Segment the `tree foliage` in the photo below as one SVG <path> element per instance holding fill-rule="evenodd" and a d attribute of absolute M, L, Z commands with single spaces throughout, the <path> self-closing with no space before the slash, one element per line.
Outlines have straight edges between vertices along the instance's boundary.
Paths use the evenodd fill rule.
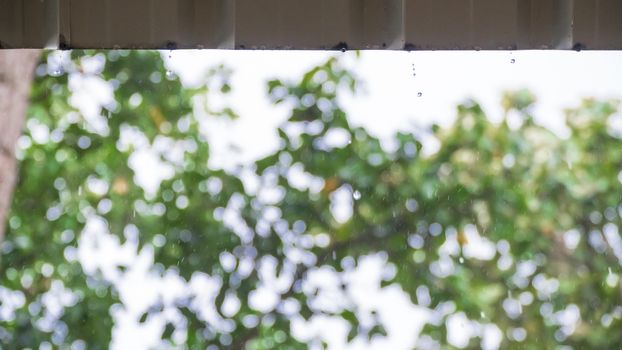
<path fill-rule="evenodd" d="M 438 152 L 423 155 L 421 130 L 396 134 L 397 147 L 388 151 L 364 127 L 352 126 L 337 97 L 346 89 L 356 92 L 357 80 L 332 57 L 294 82 L 270 81 L 267 86 L 270 100 L 289 109 L 289 118 L 279 127 L 280 148 L 245 168 L 226 171 L 209 166 L 209 145 L 201 130 L 206 114 L 235 118 L 232 109 L 210 110 L 211 97 L 229 93 L 228 71 L 221 66 L 211 71 L 203 88 L 187 88 L 165 67 L 159 53 L 138 51 L 73 51 L 69 61 L 51 70 L 51 52 L 42 59 L 32 93 L 28 127 L 19 143 L 20 176 L 2 250 L 0 273 L 0 344 L 7 348 L 37 347 L 46 342 L 61 347 L 107 348 L 110 343 L 116 314 L 125 308 L 118 285 L 133 269 L 121 250 L 104 250 L 109 256 L 82 256 L 80 252 L 110 242 L 153 254 L 150 272 L 163 278 L 172 274 L 196 289 L 172 298 L 164 294 L 141 315 L 140 323 L 163 316 L 162 342 L 172 346 L 265 349 L 302 349 L 321 340 L 296 338 L 290 328 L 293 321 L 323 315 L 340 317 L 351 324 L 348 340 L 381 338 L 386 331 L 374 310 L 363 309 L 352 301 L 347 276 L 365 256 L 376 254 L 395 272 L 384 275 L 383 286 L 397 285 L 430 315 L 420 338 L 419 346 L 450 348 L 448 320 L 458 314 L 479 325 L 496 325 L 503 335 L 501 348 L 611 348 L 622 345 L 622 245 L 618 228 L 621 222 L 622 135 L 612 126 L 618 107 L 617 101 L 584 100 L 578 108 L 567 111 L 568 137 L 561 138 L 535 122 L 530 112 L 535 98 L 525 90 L 504 95 L 505 119 L 497 124 L 490 121 L 476 102 L 470 100 L 457 107 L 457 118 L 450 128 L 434 126 L 426 131 L 440 142 Z M 71 86 L 88 80 L 112 83 L 114 97 L 94 116 L 78 109 Z M 151 146 L 167 171 L 157 191 L 150 191 L 136 184 L 138 148 Z M 337 279 L 332 306 L 321 302 L 327 294 L 308 280 L 317 271 L 330 271 Z M 266 287 L 278 296 L 274 305 L 253 305 L 249 300 Z M 473 337 L 465 347 L 480 348 L 481 338 Z M 104 63 L 102 71 L 86 69 L 95 61 Z M 255 186 L 243 179 L 255 178 Z"/>

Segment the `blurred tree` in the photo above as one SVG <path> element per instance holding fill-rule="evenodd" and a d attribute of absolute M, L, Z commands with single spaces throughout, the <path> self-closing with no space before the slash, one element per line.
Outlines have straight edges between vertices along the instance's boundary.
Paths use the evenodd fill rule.
<path fill-rule="evenodd" d="M 449 128 L 432 127 L 427 132 L 438 140 L 441 148 L 430 156 L 422 155 L 421 131 L 396 134 L 397 147 L 389 152 L 363 128 L 351 126 L 336 97 L 346 89 L 356 91 L 356 79 L 333 58 L 306 73 L 298 82 L 269 81 L 268 88 L 272 102 L 290 107 L 290 117 L 278 130 L 281 143 L 277 151 L 245 168 L 226 171 L 209 167 L 209 147 L 200 129 L 206 114 L 236 117 L 232 109 L 210 110 L 210 97 L 229 92 L 228 71 L 221 67 L 211 71 L 203 88 L 185 89 L 175 75 L 165 69 L 159 53 L 139 51 L 73 52 L 69 60 L 55 63 L 52 52 L 46 55 L 37 70 L 26 134 L 19 140 L 20 176 L 2 250 L 0 273 L 0 343 L 7 348 L 45 347 L 108 348 L 116 317 L 134 306 L 122 304 L 123 286 L 136 276 L 126 248 L 154 257 L 150 273 L 171 281 L 184 281 L 189 289 L 182 294 L 161 293 L 158 300 L 146 306 L 139 322 L 163 319 L 161 346 L 301 349 L 322 344 L 321 339 L 297 339 L 290 327 L 293 321 L 323 315 L 342 318 L 351 324 L 348 340 L 381 338 L 386 331 L 375 310 L 360 308 L 353 300 L 347 276 L 365 256 L 378 253 L 394 271 L 383 275 L 383 286 L 397 284 L 429 313 L 419 344 L 421 348 L 481 347 L 484 326 L 499 331 L 503 348 L 616 348 L 622 345 L 622 309 L 620 215 L 621 132 L 614 127 L 618 103 L 587 100 L 578 108 L 567 112 L 568 138 L 561 138 L 535 123 L 530 112 L 535 97 L 523 90 L 504 97 L 505 120 L 491 123 L 472 100 L 458 106 L 456 122 Z M 79 84 L 96 85 L 109 82 L 115 99 L 102 101 L 103 111 L 77 110 Z M 156 191 L 136 185 L 141 172 L 138 152 L 161 165 L 146 177 L 163 179 Z M 336 276 L 331 295 L 309 277 L 324 270 Z M 465 343 L 454 340 L 454 321 L 478 330 Z"/>

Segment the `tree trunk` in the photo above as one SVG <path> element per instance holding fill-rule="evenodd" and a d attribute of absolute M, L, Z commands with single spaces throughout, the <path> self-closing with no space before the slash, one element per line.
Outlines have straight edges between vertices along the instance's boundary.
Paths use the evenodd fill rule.
<path fill-rule="evenodd" d="M 7 225 L 6 221 L 11 205 L 11 199 L 17 176 L 17 166 L 15 156 L 15 146 L 18 138 L 21 134 L 25 119 L 29 93 L 34 70 L 40 50 L 0 50 L 0 244 L 4 238 L 4 231 Z"/>

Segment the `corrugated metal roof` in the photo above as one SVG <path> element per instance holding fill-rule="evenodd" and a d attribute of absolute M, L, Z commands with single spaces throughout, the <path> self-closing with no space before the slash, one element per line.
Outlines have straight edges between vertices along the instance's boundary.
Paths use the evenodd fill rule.
<path fill-rule="evenodd" d="M 41 47 L 64 48 L 157 48 L 296 49 L 491 49 L 622 49 L 622 0 L 130 0 L 0 0 L 0 45 L 4 48 Z"/>

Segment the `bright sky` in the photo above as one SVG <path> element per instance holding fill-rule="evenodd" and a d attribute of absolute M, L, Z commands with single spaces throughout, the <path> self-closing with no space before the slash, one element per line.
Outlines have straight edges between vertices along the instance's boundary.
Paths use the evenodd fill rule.
<path fill-rule="evenodd" d="M 622 99 L 622 52 L 566 52 L 548 51 L 492 52 L 411 52 L 367 51 L 357 60 L 352 53 L 304 51 L 206 51 L 163 52 L 168 64 L 188 84 L 201 82 L 208 68 L 223 63 L 233 70 L 232 93 L 225 101 L 211 100 L 212 104 L 230 105 L 242 117 L 234 122 L 213 119 L 208 125 L 207 130 L 215 165 L 227 166 L 254 159 L 271 151 L 277 144 L 276 127 L 286 116 L 283 109 L 272 107 L 266 97 L 266 81 L 272 78 L 298 79 L 307 69 L 331 56 L 344 56 L 345 61 L 365 83 L 365 94 L 356 97 L 346 96 L 341 98 L 352 121 L 368 128 L 371 132 L 384 139 L 398 130 L 411 130 L 413 125 L 425 125 L 435 121 L 444 125 L 453 119 L 456 104 L 470 97 L 479 101 L 492 119 L 500 120 L 500 94 L 509 89 L 529 88 L 539 98 L 535 113 L 536 119 L 563 135 L 562 109 L 577 106 L 581 97 L 613 98 Z M 112 311 L 117 322 L 114 332 L 113 348 L 145 348 L 158 345 L 148 341 L 164 327 L 164 318 L 153 319 L 142 325 L 137 322 L 142 310 L 160 293 L 170 299 L 176 295 L 217 290 L 219 281 L 197 273 L 188 284 L 173 273 L 161 278 L 148 270 L 153 263 L 153 252 L 148 249 L 136 252 L 136 232 L 126 232 L 129 242 L 123 245 L 109 235 L 105 223 L 94 217 L 84 229 L 80 252 L 100 264 L 114 256 L 120 261 L 131 262 L 131 268 L 126 276 L 117 276 L 111 269 L 109 278 L 115 281 L 127 309 L 118 308 Z M 441 315 L 453 314 L 447 320 L 450 329 L 463 329 L 452 333 L 450 343 L 458 347 L 466 344 L 471 336 L 482 336 L 485 349 L 497 349 L 503 335 L 492 323 L 469 321 L 463 313 L 454 313 L 455 306 L 443 304 L 434 312 L 424 306 L 429 297 L 426 289 L 416 293 L 420 306 L 413 305 L 397 285 L 379 290 L 380 276 L 387 273 L 382 257 L 377 255 L 361 262 L 361 270 L 350 272 L 349 277 L 353 284 L 349 295 L 369 309 L 379 309 L 379 317 L 385 322 L 390 336 L 369 346 L 358 340 L 349 349 L 411 349 L 423 323 Z M 344 324 L 335 319 L 319 318 L 308 324 L 296 323 L 293 332 L 323 334 L 332 349 L 345 349 L 344 337 L 347 332 Z M 331 281 L 331 272 L 319 270 L 315 279 Z M 108 251 L 95 249 L 94 242 L 108 241 Z M 179 317 L 172 308 L 167 310 L 167 319 L 176 321 Z M 243 152 L 232 155 L 228 143 L 236 144 Z M 270 301 L 270 291 L 262 291 L 264 304 Z M 327 301 L 341 298 L 328 290 Z M 205 314 L 205 319 L 211 320 L 215 315 Z M 231 300 L 233 307 L 241 301 Z"/>
<path fill-rule="evenodd" d="M 254 158 L 269 151 L 276 146 L 275 126 L 285 117 L 282 110 L 271 107 L 266 97 L 265 81 L 276 77 L 298 79 L 306 70 L 332 56 L 344 56 L 346 62 L 365 83 L 365 94 L 352 98 L 346 95 L 342 100 L 352 121 L 362 124 L 379 137 L 388 137 L 398 130 L 411 130 L 413 125 L 425 125 L 431 122 L 447 123 L 453 120 L 455 105 L 470 97 L 479 101 L 492 119 L 499 120 L 501 116 L 500 100 L 503 91 L 527 88 L 537 95 L 538 101 L 535 110 L 536 119 L 563 135 L 562 109 L 578 105 L 582 97 L 622 98 L 622 52 L 526 51 L 430 51 L 426 52 L 382 51 L 365 51 L 357 61 L 353 52 L 291 51 L 182 51 L 165 54 L 170 67 L 188 83 L 200 82 L 207 67 L 222 63 L 233 69 L 233 92 L 230 99 L 234 108 L 241 116 L 241 121 L 226 126 L 228 132 L 213 132 L 214 150 L 230 141 L 243 149 L 244 158 Z"/>

